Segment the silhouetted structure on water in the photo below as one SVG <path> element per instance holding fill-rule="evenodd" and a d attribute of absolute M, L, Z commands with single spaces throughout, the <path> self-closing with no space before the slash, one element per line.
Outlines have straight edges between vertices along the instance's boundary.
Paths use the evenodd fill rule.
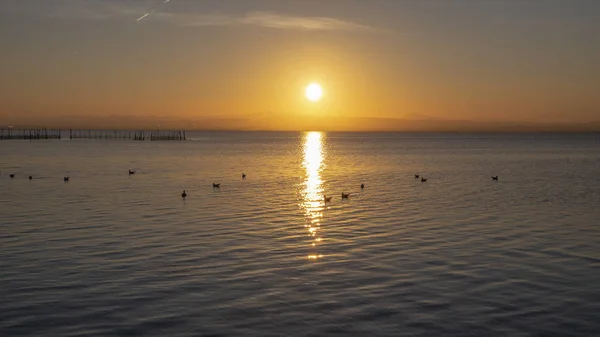
<path fill-rule="evenodd" d="M 61 130 L 53 129 L 17 129 L 9 128 L 7 129 L 0 129 L 0 140 L 32 140 L 55 139 L 61 139 Z"/>
<path fill-rule="evenodd" d="M 128 131 L 106 130 L 70 130 L 69 132 L 69 139 L 101 139 L 124 140 L 132 140 L 145 141 L 143 140 L 160 141 L 174 140 L 181 141 L 186 140 L 185 130 L 153 131 Z"/>
<path fill-rule="evenodd" d="M 181 141 L 186 140 L 186 134 L 184 130 L 131 131 L 125 130 L 83 130 L 69 129 L 68 136 L 70 140 L 135 140 L 142 141 L 146 140 L 157 141 L 166 141 L 170 140 Z M 61 139 L 63 135 L 62 130 L 56 129 L 19 129 L 10 128 L 6 129 L 0 129 L 0 140 L 33 140 L 56 139 Z"/>
<path fill-rule="evenodd" d="M 142 140 L 142 141 L 146 139 L 144 131 L 134 131 L 112 130 L 77 130 L 69 129 L 69 139 L 98 140 L 104 139 L 105 140 Z"/>
<path fill-rule="evenodd" d="M 167 140 L 186 140 L 185 130 L 175 130 L 173 131 L 155 131 L 151 132 L 150 136 L 150 140 L 152 141 L 156 141 L 158 140 L 162 141 Z"/>

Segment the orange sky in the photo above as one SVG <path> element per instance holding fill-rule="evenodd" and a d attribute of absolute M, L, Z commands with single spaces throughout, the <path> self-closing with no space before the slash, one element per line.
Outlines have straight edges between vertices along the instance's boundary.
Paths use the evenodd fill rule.
<path fill-rule="evenodd" d="M 471 123 L 586 123 L 600 120 L 600 80 L 600 46 L 593 42 L 600 34 L 600 4 L 589 1 L 560 2 L 474 1 L 327 1 L 283 2 L 243 0 L 197 2 L 190 0 L 124 2 L 115 0 L 55 1 L 32 0 L 27 2 L 11 1 L 0 9 L 2 56 L 0 84 L 0 124 L 71 127 L 146 127 L 161 123 L 174 127 L 242 129 L 330 129 L 369 130 L 410 128 L 414 121 L 431 121 L 430 126 L 445 121 L 467 121 Z M 322 100 L 315 103 L 306 100 L 303 89 L 311 82 L 319 82 L 326 92 Z"/>

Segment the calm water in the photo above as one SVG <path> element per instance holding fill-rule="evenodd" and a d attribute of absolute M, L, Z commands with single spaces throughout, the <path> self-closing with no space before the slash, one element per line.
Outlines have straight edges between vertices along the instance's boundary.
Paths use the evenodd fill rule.
<path fill-rule="evenodd" d="M 241 133 L 196 133 L 186 142 L 82 141 L 0 141 L 0 335 L 5 336 L 323 336 L 600 336 L 600 135 L 556 135 Z M 429 179 L 425 184 L 413 178 L 416 172 Z M 322 202 L 322 193 L 334 196 L 330 204 Z M 341 192 L 353 193 L 348 200 L 340 200 Z M 138 169 L 136 175 L 128 176 L 128 168 Z M 212 189 L 212 182 L 221 182 L 221 189 Z M 189 193 L 185 201 L 180 196 L 183 188 Z M 498 182 L 489 177 L 498 174 Z"/>

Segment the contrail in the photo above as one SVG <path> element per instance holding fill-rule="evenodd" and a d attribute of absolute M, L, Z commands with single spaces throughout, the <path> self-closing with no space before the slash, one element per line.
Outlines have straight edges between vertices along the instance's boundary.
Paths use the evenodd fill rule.
<path fill-rule="evenodd" d="M 136 22 L 138 22 L 142 20 L 154 12 L 157 6 L 155 5 L 151 10 L 142 16 L 137 19 Z M 164 0 L 163 5 L 171 1 L 172 0 Z"/>
<path fill-rule="evenodd" d="M 140 21 L 149 15 L 151 13 L 147 13 L 137 19 L 136 21 L 140 22 L 138 21 Z"/>

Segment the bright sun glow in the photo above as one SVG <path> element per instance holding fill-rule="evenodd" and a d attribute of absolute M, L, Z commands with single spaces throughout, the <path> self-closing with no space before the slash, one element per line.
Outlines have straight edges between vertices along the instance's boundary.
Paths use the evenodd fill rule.
<path fill-rule="evenodd" d="M 305 94 L 306 98 L 311 101 L 315 102 L 319 100 L 322 97 L 323 91 L 320 85 L 316 83 L 312 83 L 306 87 Z"/>

